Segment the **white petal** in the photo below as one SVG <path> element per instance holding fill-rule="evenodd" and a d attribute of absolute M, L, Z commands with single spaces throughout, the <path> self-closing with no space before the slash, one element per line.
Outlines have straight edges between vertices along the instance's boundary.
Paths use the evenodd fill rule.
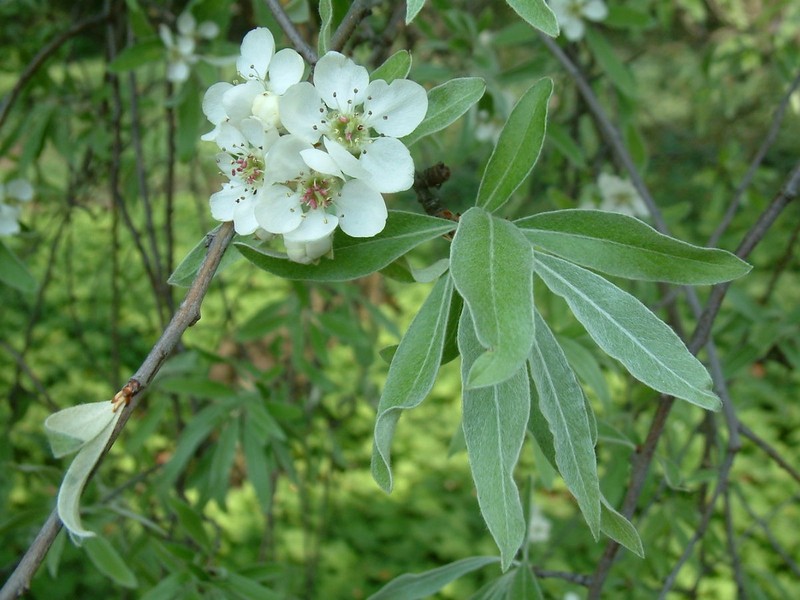
<path fill-rule="evenodd" d="M 234 122 L 238 122 L 245 118 L 251 116 L 253 101 L 256 96 L 264 91 L 263 86 L 259 81 L 251 80 L 245 83 L 233 86 L 224 93 L 222 100 L 225 111 L 228 117 Z"/>
<path fill-rule="evenodd" d="M 332 244 L 332 234 L 327 236 L 307 242 L 296 242 L 292 240 L 283 239 L 286 247 L 288 258 L 294 262 L 305 264 L 309 264 L 331 251 Z"/>
<path fill-rule="evenodd" d="M 388 213 L 382 196 L 362 180 L 352 180 L 347 182 L 334 202 L 339 220 L 339 225 L 344 232 L 353 237 L 372 237 L 384 229 Z"/>
<path fill-rule="evenodd" d="M 176 46 L 179 54 L 187 58 L 193 55 L 196 47 L 196 43 L 194 39 L 195 38 L 182 36 L 177 36 L 176 41 Z"/>
<path fill-rule="evenodd" d="M 589 0 L 582 9 L 582 14 L 588 19 L 595 21 L 600 21 L 605 19 L 609 13 L 606 4 L 601 0 Z"/>
<path fill-rule="evenodd" d="M 559 23 L 560 24 L 564 35 L 568 40 L 573 41 L 579 40 L 583 37 L 585 29 L 583 20 L 574 17 L 570 17 Z"/>
<path fill-rule="evenodd" d="M 367 89 L 367 98 L 364 103 L 365 123 L 380 133 L 394 137 L 400 137 L 410 134 L 420 123 L 424 119 L 428 106 L 427 94 L 424 88 L 415 82 L 404 79 L 398 79 L 389 84 L 382 80 L 377 80 L 370 83 Z"/>
<path fill-rule="evenodd" d="M 297 136 L 289 135 L 280 137 L 270 149 L 265 161 L 265 181 L 269 183 L 285 182 L 297 179 L 307 172 L 308 168 L 301 156 L 301 151 L 312 148 L 312 146 Z"/>
<path fill-rule="evenodd" d="M 247 195 L 234 205 L 234 211 L 233 218 L 235 232 L 241 235 L 249 235 L 255 232 L 259 226 L 254 214 L 254 203 L 252 195 Z"/>
<path fill-rule="evenodd" d="M 221 190 L 211 195 L 210 202 L 211 213 L 213 218 L 220 221 L 229 221 L 233 220 L 234 214 L 234 206 L 242 194 L 243 190 L 242 186 L 230 183 L 224 183 Z"/>
<path fill-rule="evenodd" d="M 172 31 L 164 24 L 160 24 L 158 29 L 160 38 L 164 44 L 168 49 L 172 49 L 175 45 Z"/>
<path fill-rule="evenodd" d="M 269 91 L 264 91 L 256 96 L 253 100 L 251 110 L 253 115 L 259 119 L 267 129 L 277 129 L 281 124 L 279 109 L 279 97 L 275 94 Z"/>
<path fill-rule="evenodd" d="M 265 129 L 263 122 L 259 119 L 251 117 L 243 120 L 238 127 L 251 146 L 255 155 L 261 156 L 277 141 L 279 134 L 275 128 Z"/>
<path fill-rule="evenodd" d="M 186 81 L 189 77 L 190 71 L 189 65 L 185 61 L 173 62 L 168 64 L 166 79 L 172 82 L 179 83 Z"/>
<path fill-rule="evenodd" d="M 337 217 L 320 208 L 310 210 L 303 216 L 302 223 L 294 230 L 284 235 L 284 241 L 301 242 L 311 242 L 331 234 L 335 229 L 338 223 Z"/>
<path fill-rule="evenodd" d="M 223 105 L 223 97 L 226 92 L 234 86 L 226 82 L 218 82 L 209 87 L 204 96 L 202 104 L 202 110 L 210 122 L 215 125 L 219 124 L 227 118 L 227 114 Z"/>
<path fill-rule="evenodd" d="M 22 201 L 29 201 L 33 198 L 34 192 L 32 185 L 26 179 L 15 179 L 6 183 L 6 192 L 9 197 Z"/>
<path fill-rule="evenodd" d="M 224 123 L 220 125 L 219 132 L 215 140 L 221 150 L 232 153 L 241 153 L 249 146 L 246 139 L 240 130 L 229 123 Z"/>
<path fill-rule="evenodd" d="M 322 174 L 335 176 L 341 179 L 345 179 L 337 164 L 329 154 L 320 150 L 313 148 L 301 151 L 301 156 L 308 167 Z"/>
<path fill-rule="evenodd" d="M 279 111 L 283 125 L 289 132 L 300 137 L 310 143 L 316 143 L 321 135 L 326 129 L 323 122 L 327 114 L 325 106 L 318 92 L 313 85 L 307 82 L 302 82 L 290 87 L 280 99 L 279 104 Z"/>
<path fill-rule="evenodd" d="M 272 185 L 262 189 L 255 203 L 254 213 L 259 226 L 272 234 L 286 233 L 294 230 L 300 225 L 303 217 L 299 194 L 282 185 Z"/>
<path fill-rule="evenodd" d="M 219 27 L 216 22 L 209 21 L 205 21 L 201 23 L 198 29 L 198 34 L 201 38 L 206 39 L 213 39 L 219 35 Z"/>
<path fill-rule="evenodd" d="M 231 155 L 226 152 L 221 152 L 216 155 L 215 159 L 216 163 L 220 170 L 225 175 L 230 178 L 234 178 L 236 176 L 232 173 L 235 163 L 235 159 Z"/>
<path fill-rule="evenodd" d="M 391 193 L 406 190 L 412 186 L 414 179 L 414 167 L 413 160 L 407 147 L 397 139 L 385 137 L 376 139 L 365 148 L 359 161 L 363 168 L 370 174 L 370 178 L 365 178 L 379 193 Z"/>
<path fill-rule="evenodd" d="M 351 114 L 356 106 L 362 104 L 366 95 L 366 89 L 369 83 L 369 75 L 366 68 L 356 65 L 353 61 L 339 53 L 330 51 L 317 61 L 314 73 L 314 84 L 321 97 L 330 108 L 338 110 L 343 113 Z"/>
<path fill-rule="evenodd" d="M 237 70 L 244 77 L 265 80 L 267 76 L 269 64 L 274 54 L 274 39 L 269 29 L 261 27 L 253 30 L 246 34 L 241 45 L 241 55 L 237 60 Z"/>
<path fill-rule="evenodd" d="M 12 235 L 20 232 L 19 220 L 20 212 L 21 212 L 19 207 L 11 206 L 0 203 L 0 236 Z"/>
<path fill-rule="evenodd" d="M 181 14 L 177 19 L 177 29 L 179 33 L 185 36 L 191 36 L 195 29 L 196 22 L 194 18 L 190 12 L 186 11 Z"/>
<path fill-rule="evenodd" d="M 364 179 L 370 177 L 369 173 L 361 164 L 358 159 L 342 146 L 336 142 L 331 140 L 323 136 L 323 142 L 331 157 L 335 162 L 340 170 L 351 177 Z"/>
<path fill-rule="evenodd" d="M 269 67 L 270 89 L 275 93 L 279 95 L 283 94 L 291 86 L 302 80 L 305 64 L 301 56 L 293 49 L 286 48 L 276 53 L 271 62 Z"/>

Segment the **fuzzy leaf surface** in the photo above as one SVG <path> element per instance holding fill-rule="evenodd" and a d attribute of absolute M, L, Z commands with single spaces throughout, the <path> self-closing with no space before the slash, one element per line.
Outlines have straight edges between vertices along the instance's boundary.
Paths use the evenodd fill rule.
<path fill-rule="evenodd" d="M 475 77 L 453 79 L 431 89 L 428 93 L 428 109 L 425 117 L 418 127 L 413 132 L 401 139 L 409 147 L 420 139 L 447 127 L 469 110 L 484 94 L 486 86 L 483 79 Z"/>

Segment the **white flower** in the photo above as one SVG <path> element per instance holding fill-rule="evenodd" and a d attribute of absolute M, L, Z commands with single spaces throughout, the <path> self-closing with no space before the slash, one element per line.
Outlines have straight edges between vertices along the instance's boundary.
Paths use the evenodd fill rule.
<path fill-rule="evenodd" d="M 405 79 L 395 80 L 390 84 L 382 80 L 370 81 L 368 71 L 338 52 L 328 52 L 317 63 L 314 73 L 314 84 L 303 82 L 290 87 L 280 99 L 280 114 L 286 130 L 312 144 L 317 143 L 322 135 L 324 144 L 339 169 L 347 176 L 362 180 L 379 193 L 389 193 L 409 189 L 413 183 L 414 165 L 408 149 L 397 139 L 410 133 L 419 125 L 427 111 L 427 95 L 423 87 L 416 83 Z"/>
<path fill-rule="evenodd" d="M 382 195 L 363 180 L 347 178 L 332 156 L 295 136 L 289 135 L 281 138 L 272 149 L 276 159 L 270 161 L 270 179 L 276 182 L 264 189 L 255 203 L 255 218 L 259 226 L 269 232 L 283 235 L 286 242 L 310 243 L 330 236 L 338 225 L 347 234 L 354 237 L 371 237 L 383 230 L 388 214 Z"/>
<path fill-rule="evenodd" d="M 624 214 L 630 216 L 648 216 L 649 212 L 644 202 L 630 181 L 622 179 L 614 175 L 610 175 L 605 173 L 601 173 L 598 179 L 598 185 L 602 199 L 599 209 Z"/>
<path fill-rule="evenodd" d="M 304 65 L 302 57 L 293 49 L 284 49 L 275 53 L 274 37 L 267 28 L 257 28 L 245 35 L 241 47 L 241 53 L 236 62 L 239 74 L 246 80 L 242 83 L 235 85 L 224 82 L 216 83 L 209 88 L 203 99 L 203 111 L 215 128 L 200 138 L 206 141 L 216 141 L 222 124 L 227 123 L 237 127 L 244 119 L 255 117 L 261 121 L 265 129 L 278 128 L 281 124 L 278 99 L 291 86 L 299 82 L 303 75 Z"/>
<path fill-rule="evenodd" d="M 254 233 L 258 228 L 254 213 L 255 202 L 265 183 L 265 175 L 269 152 L 279 138 L 277 130 L 273 129 L 265 131 L 258 119 L 251 118 L 242 120 L 239 129 L 225 123 L 221 125 L 217 141 L 224 152 L 217 154 L 216 160 L 221 170 L 229 179 L 228 183 L 223 184 L 222 190 L 211 195 L 210 201 L 212 216 L 221 221 L 233 221 L 235 231 L 243 236 Z"/>
<path fill-rule="evenodd" d="M 303 264 L 310 264 L 331 251 L 332 245 L 332 234 L 327 235 L 317 239 L 306 241 L 299 241 L 294 239 L 289 233 L 284 236 L 284 241 L 288 257 L 291 261 Z"/>
<path fill-rule="evenodd" d="M 532 503 L 529 519 L 528 538 L 528 543 L 542 543 L 546 542 L 550 539 L 551 525 L 551 521 L 544 516 L 538 506 Z"/>
<path fill-rule="evenodd" d="M 218 35 L 219 29 L 215 22 L 205 21 L 197 29 L 195 18 L 188 12 L 184 12 L 177 18 L 177 34 L 175 34 L 164 24 L 159 25 L 159 34 L 168 51 L 168 58 L 167 79 L 178 84 L 188 79 L 191 65 L 197 62 L 198 57 L 195 53 L 196 45 L 199 38 L 212 39 Z"/>
<path fill-rule="evenodd" d="M 595 21 L 602 21 L 608 14 L 608 10 L 603 0 L 549 0 L 549 4 L 565 37 L 571 41 L 577 41 L 583 37 L 585 30 L 584 19 Z"/>
<path fill-rule="evenodd" d="M 20 219 L 21 210 L 19 206 L 7 201 L 7 199 L 22 202 L 28 202 L 33 198 L 34 192 L 33 188 L 29 182 L 23 179 L 18 178 L 4 183 L 0 183 L 0 236 L 14 235 L 20 232 L 19 217 Z"/>

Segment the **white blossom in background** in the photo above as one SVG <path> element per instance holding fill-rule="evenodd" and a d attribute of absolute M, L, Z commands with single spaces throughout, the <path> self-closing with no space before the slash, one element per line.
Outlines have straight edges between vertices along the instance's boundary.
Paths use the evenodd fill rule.
<path fill-rule="evenodd" d="M 647 207 L 637 191 L 630 181 L 610 174 L 602 173 L 598 179 L 598 185 L 602 199 L 599 208 L 606 211 L 615 212 L 636 217 L 647 217 L 649 213 Z"/>
<path fill-rule="evenodd" d="M 195 52 L 198 40 L 203 39 L 212 39 L 219 34 L 219 28 L 216 23 L 209 21 L 202 22 L 198 28 L 193 16 L 188 11 L 181 14 L 176 21 L 177 33 L 171 30 L 164 24 L 159 25 L 159 34 L 168 52 L 167 80 L 177 83 L 185 82 L 189 77 L 191 65 L 197 62 L 199 57 Z"/>
<path fill-rule="evenodd" d="M 28 202 L 33 198 L 34 192 L 33 188 L 29 182 L 23 179 L 18 178 L 4 183 L 0 183 L 0 236 L 7 236 L 16 234 L 20 232 L 19 220 L 21 212 L 21 208 L 17 202 Z"/>
<path fill-rule="evenodd" d="M 552 525 L 551 521 L 543 515 L 538 505 L 531 503 L 528 531 L 528 543 L 544 543 L 549 541 Z"/>
<path fill-rule="evenodd" d="M 398 79 L 388 83 L 382 80 L 369 81 L 369 72 L 338 52 L 329 52 L 319 59 L 314 72 L 314 84 L 303 82 L 289 88 L 279 102 L 283 124 L 289 132 L 313 144 L 322 138 L 324 145 L 341 171 L 346 175 L 364 181 L 380 193 L 391 193 L 409 189 L 413 183 L 414 167 L 410 152 L 398 138 L 408 135 L 420 124 L 427 111 L 427 94 L 422 86 L 407 79 Z"/>
<path fill-rule="evenodd" d="M 608 16 L 608 9 L 603 0 L 549 0 L 549 5 L 556 17 L 560 28 L 567 39 L 571 41 L 577 41 L 583 37 L 585 32 L 585 20 L 596 21 L 603 21 Z"/>
<path fill-rule="evenodd" d="M 284 49 L 276 53 L 274 39 L 268 28 L 258 28 L 249 32 L 244 38 L 240 49 L 241 53 L 236 62 L 239 75 L 245 80 L 237 85 L 225 82 L 216 83 L 209 88 L 203 99 L 203 111 L 215 128 L 200 138 L 206 141 L 216 141 L 221 126 L 226 123 L 238 127 L 244 119 L 257 118 L 265 129 L 280 128 L 279 98 L 290 87 L 302 79 L 305 67 L 302 57 L 293 49 Z"/>

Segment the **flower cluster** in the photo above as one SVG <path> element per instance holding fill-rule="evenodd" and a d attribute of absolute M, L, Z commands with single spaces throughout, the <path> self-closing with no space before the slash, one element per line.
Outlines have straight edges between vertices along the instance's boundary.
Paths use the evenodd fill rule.
<path fill-rule="evenodd" d="M 406 79 L 370 81 L 368 70 L 337 52 L 329 52 L 320 58 L 314 69 L 314 83 L 302 81 L 306 66 L 301 56 L 291 48 L 275 52 L 274 37 L 267 28 L 258 28 L 245 35 L 236 67 L 243 81 L 233 84 L 222 82 L 210 86 L 203 101 L 203 111 L 215 128 L 201 138 L 218 144 L 217 163 L 228 180 L 210 199 L 212 215 L 220 221 L 233 221 L 236 232 L 243 235 L 256 234 L 261 237 L 282 235 L 290 260 L 310 264 L 330 251 L 335 228 L 353 237 L 371 237 L 383 230 L 388 214 L 382 194 L 408 190 L 413 183 L 414 165 L 407 147 L 398 139 L 410 133 L 419 125 L 427 111 L 427 94 L 422 86 Z"/>
<path fill-rule="evenodd" d="M 159 34 L 167 50 L 168 56 L 167 79 L 172 82 L 179 83 L 186 81 L 189 77 L 191 65 L 197 62 L 196 47 L 199 39 L 214 39 L 219 33 L 219 28 L 217 24 L 210 21 L 206 21 L 197 26 L 196 21 L 189 11 L 185 11 L 176 19 L 177 32 L 173 33 L 164 23 L 159 26 Z"/>
<path fill-rule="evenodd" d="M 603 0 L 549 0 L 549 4 L 566 38 L 570 41 L 576 41 L 582 38 L 585 32 L 585 26 L 584 19 L 595 21 L 602 21 L 608 16 L 608 9 Z"/>
<path fill-rule="evenodd" d="M 20 232 L 19 218 L 21 210 L 17 202 L 29 202 L 33 197 L 33 188 L 29 182 L 23 179 L 15 179 L 4 183 L 0 183 L 0 236 L 14 235 Z"/>
<path fill-rule="evenodd" d="M 598 179 L 598 186 L 602 200 L 599 207 L 603 211 L 615 212 L 635 217 L 648 217 L 650 212 L 636 189 L 630 181 L 611 174 L 601 173 Z"/>

